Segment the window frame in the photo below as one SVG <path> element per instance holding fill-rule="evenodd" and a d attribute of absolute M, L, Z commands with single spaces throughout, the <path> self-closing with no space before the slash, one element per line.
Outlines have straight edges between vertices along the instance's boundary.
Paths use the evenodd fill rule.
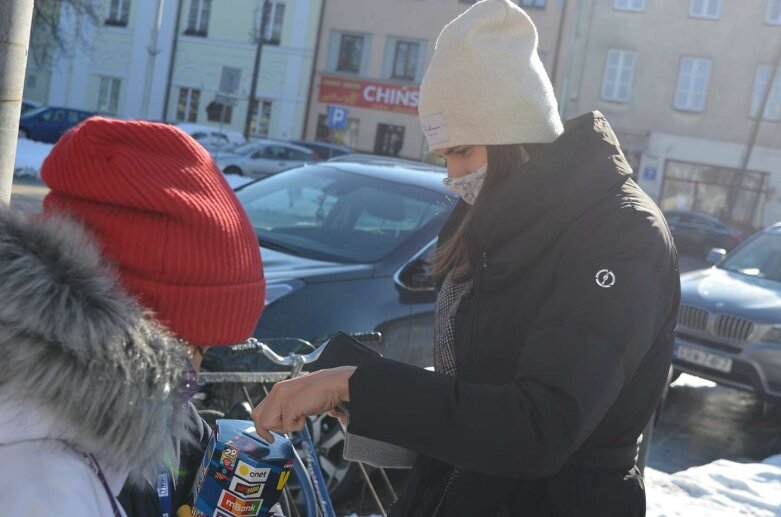
<path fill-rule="evenodd" d="M 681 58 L 673 100 L 673 107 L 675 110 L 695 113 L 703 112 L 705 108 L 712 64 L 712 59 L 701 57 L 686 56 Z M 704 63 L 706 66 L 704 77 L 705 84 L 702 92 L 697 92 L 695 89 L 698 78 L 699 67 Z M 688 78 L 688 85 L 683 85 L 684 77 L 684 67 L 686 62 L 691 62 L 692 70 Z M 686 99 L 685 103 L 678 103 L 682 88 L 688 88 L 685 93 Z M 701 93 L 702 96 L 701 105 L 694 104 L 694 99 Z"/>
<path fill-rule="evenodd" d="M 417 76 L 421 57 L 421 46 L 420 42 L 406 39 L 395 39 L 393 42 L 393 56 L 391 64 L 390 78 L 395 80 L 410 81 L 415 81 Z M 404 66 L 405 72 L 402 76 L 397 73 L 399 63 L 398 59 L 400 46 L 407 46 Z M 410 50 L 415 47 L 415 58 L 412 64 L 412 71 L 411 75 L 408 74 L 410 66 L 410 58 L 409 60 Z"/>
<path fill-rule="evenodd" d="M 262 26 L 260 33 L 263 40 L 263 44 L 268 45 L 277 46 L 281 44 L 284 24 L 284 17 L 286 13 L 286 2 L 278 0 L 273 1 L 269 0 L 265 5 L 269 10 L 268 14 L 264 14 L 261 10 L 261 22 L 265 17 L 266 24 Z M 276 31 L 278 34 L 274 35 Z"/>
<path fill-rule="evenodd" d="M 770 65 L 759 65 L 756 70 L 753 91 L 750 105 L 749 116 L 752 119 L 756 119 L 761 116 L 761 120 L 769 122 L 777 122 L 781 121 L 781 67 L 776 68 L 774 76 L 772 73 L 774 68 Z M 763 96 L 769 87 L 768 102 L 763 113 L 759 112 L 763 100 Z M 768 114 L 771 107 L 775 107 L 775 113 L 770 110 L 770 117 Z M 762 75 L 767 77 L 761 78 Z"/>
<path fill-rule="evenodd" d="M 106 19 L 104 21 L 104 25 L 118 27 L 127 27 L 129 22 L 129 16 L 131 0 L 109 0 L 107 8 L 108 8 Z"/>
<path fill-rule="evenodd" d="M 617 11 L 632 12 L 645 12 L 646 6 L 645 0 L 637 0 L 641 3 L 640 7 L 633 7 L 633 5 L 636 0 L 614 0 L 613 5 L 613 9 Z"/>
<path fill-rule="evenodd" d="M 623 49 L 609 49 L 606 56 L 605 66 L 603 74 L 603 79 L 600 92 L 600 99 L 605 101 L 619 103 L 628 103 L 631 99 L 632 92 L 637 61 L 637 52 L 633 50 Z M 617 68 L 616 77 L 612 89 L 614 94 L 606 95 L 606 91 L 608 86 L 608 76 L 611 66 L 611 57 L 614 53 L 618 53 L 619 57 L 619 62 Z M 625 61 L 627 56 L 632 56 L 630 75 L 627 85 L 627 93 L 625 98 L 619 95 L 622 83 L 621 76 L 624 69 Z"/>
<path fill-rule="evenodd" d="M 116 115 L 119 109 L 119 98 L 121 93 L 122 79 L 117 77 L 101 75 L 99 77 L 97 106 L 96 111 L 109 114 Z M 106 84 L 105 95 L 104 99 L 104 84 Z"/>
<path fill-rule="evenodd" d="M 690 0 L 689 11 L 689 16 L 693 18 L 711 20 L 718 20 L 721 16 L 721 10 L 722 4 L 721 0 Z M 709 14 L 709 9 L 707 8 L 713 4 L 714 2 L 716 6 L 716 14 Z M 701 1 L 703 8 L 702 12 L 696 12 L 695 7 Z"/>
<path fill-rule="evenodd" d="M 207 37 L 212 9 L 212 0 L 190 0 L 190 7 L 186 22 L 185 35 L 200 37 Z M 194 24 L 192 19 L 193 9 L 196 5 L 198 6 Z M 206 15 L 203 14 L 205 10 Z"/>
<path fill-rule="evenodd" d="M 197 88 L 188 87 L 180 85 L 176 108 L 175 120 L 179 122 L 197 123 L 198 119 L 198 112 L 201 95 L 201 90 Z M 185 108 L 182 112 L 180 109 L 182 98 L 182 94 L 187 90 Z M 197 92 L 195 101 L 193 103 L 193 94 Z M 183 117 L 180 117 L 180 113 L 182 113 Z"/>

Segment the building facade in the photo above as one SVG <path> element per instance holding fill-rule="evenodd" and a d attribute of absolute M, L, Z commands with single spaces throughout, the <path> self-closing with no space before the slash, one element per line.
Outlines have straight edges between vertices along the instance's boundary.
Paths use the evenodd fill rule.
<path fill-rule="evenodd" d="M 781 0 L 582 0 L 577 11 L 572 58 L 560 99 L 563 115 L 569 118 L 596 108 L 602 111 L 614 126 L 643 188 L 653 196 L 664 210 L 685 209 L 708 213 L 747 226 L 760 226 L 781 220 L 781 72 L 778 61 L 781 56 Z"/>
<path fill-rule="evenodd" d="M 266 3 L 266 16 L 262 12 L 263 0 L 233 0 L 226 2 L 211 0 L 106 0 L 102 20 L 97 26 L 76 18 L 64 6 L 61 19 L 62 30 L 72 47 L 52 67 L 37 67 L 33 61 L 28 67 L 25 97 L 52 105 L 102 112 L 120 117 L 221 126 L 237 131 L 244 131 L 248 109 L 254 109 L 250 124 L 252 135 L 297 139 L 301 135 L 312 67 L 321 0 L 272 0 Z M 249 102 L 258 41 L 262 33 L 263 41 L 255 101 Z"/>
<path fill-rule="evenodd" d="M 436 39 L 443 26 L 475 2 L 462 0 L 326 0 L 323 9 L 312 90 L 305 131 L 306 138 L 338 143 L 363 152 L 417 159 L 425 157 L 428 151 L 417 117 L 418 88 L 433 53 Z M 568 8 L 574 1 L 560 0 L 516 0 L 533 18 L 540 35 L 539 54 L 555 83 L 557 75 L 562 76 L 567 66 L 566 53 L 570 40 L 575 10 Z M 342 127 L 332 128 L 328 123 L 329 106 L 344 107 L 348 112 Z"/>

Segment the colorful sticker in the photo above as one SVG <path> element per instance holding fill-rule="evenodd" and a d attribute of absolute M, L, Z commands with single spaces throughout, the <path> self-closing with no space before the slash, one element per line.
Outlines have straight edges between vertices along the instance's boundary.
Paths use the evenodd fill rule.
<path fill-rule="evenodd" d="M 220 464 L 232 473 L 236 465 L 236 461 L 238 457 L 238 450 L 232 446 L 228 446 L 223 450 L 220 460 Z"/>
<path fill-rule="evenodd" d="M 260 468 L 251 466 L 243 461 L 239 460 L 236 470 L 236 474 L 243 479 L 253 484 L 266 482 L 270 473 L 271 468 Z"/>
<path fill-rule="evenodd" d="M 252 485 L 244 482 L 238 477 L 233 477 L 229 489 L 232 492 L 247 499 L 259 499 L 265 485 L 264 483 Z"/>
<path fill-rule="evenodd" d="M 262 504 L 262 500 L 246 500 L 232 494 L 227 491 L 223 490 L 218 503 L 218 507 L 225 510 L 233 516 L 238 517 L 256 517 L 260 511 Z"/>
<path fill-rule="evenodd" d="M 284 488 L 290 476 L 291 472 L 289 471 L 285 471 L 280 474 L 280 477 L 278 482 L 277 489 L 278 491 L 282 491 Z"/>
<path fill-rule="evenodd" d="M 193 507 L 191 512 L 193 517 L 209 517 L 207 514 L 194 507 Z"/>

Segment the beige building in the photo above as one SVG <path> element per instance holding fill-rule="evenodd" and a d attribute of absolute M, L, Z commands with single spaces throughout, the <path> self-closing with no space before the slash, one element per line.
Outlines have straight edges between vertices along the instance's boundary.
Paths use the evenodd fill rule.
<path fill-rule="evenodd" d="M 434 50 L 435 41 L 442 27 L 475 2 L 460 0 L 326 0 L 324 4 L 309 108 L 305 129 L 305 138 L 336 142 L 366 152 L 417 159 L 424 157 L 428 151 L 417 117 L 418 87 Z M 566 57 L 575 11 L 576 0 L 516 0 L 530 15 L 537 25 L 540 36 L 539 53 L 557 86 L 567 67 Z M 332 129 L 327 126 L 329 106 L 337 106 L 348 110 L 345 128 Z"/>
<path fill-rule="evenodd" d="M 615 127 L 643 188 L 655 197 L 664 210 L 689 209 L 729 218 L 741 223 L 762 225 L 781 220 L 781 76 L 777 61 L 781 47 L 781 0 L 581 0 L 577 15 L 572 61 L 566 73 L 560 99 L 566 119 L 598 107 Z M 745 174 L 739 173 L 754 129 L 758 130 Z M 776 79 L 767 99 L 762 120 L 757 117 L 772 75 Z"/>

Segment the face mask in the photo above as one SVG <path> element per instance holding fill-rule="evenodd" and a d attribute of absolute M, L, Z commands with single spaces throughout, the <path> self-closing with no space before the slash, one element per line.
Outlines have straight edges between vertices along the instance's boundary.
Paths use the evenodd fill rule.
<path fill-rule="evenodd" d="M 480 191 L 485 179 L 487 170 L 487 163 L 477 170 L 459 178 L 445 178 L 443 182 L 446 188 L 457 194 L 468 204 L 473 205 Z"/>

